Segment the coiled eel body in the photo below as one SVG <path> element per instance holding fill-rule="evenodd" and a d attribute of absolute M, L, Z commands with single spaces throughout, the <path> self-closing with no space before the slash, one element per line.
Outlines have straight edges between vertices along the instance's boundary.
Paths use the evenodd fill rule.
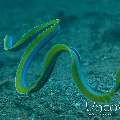
<path fill-rule="evenodd" d="M 48 52 L 44 60 L 42 73 L 41 74 L 36 80 L 31 80 L 33 81 L 26 80 L 26 75 L 29 68 L 29 66 L 35 56 L 43 47 L 59 33 L 60 28 L 59 23 L 59 19 L 54 19 L 56 20 L 51 20 L 51 21 L 39 26 L 35 27 L 31 30 L 26 33 L 13 45 L 12 42 L 13 40 L 11 36 L 7 35 L 5 36 L 4 41 L 4 50 L 9 51 L 17 50 L 19 48 L 23 47 L 23 46 L 28 44 L 27 48 L 26 48 L 24 53 L 21 59 L 16 73 L 15 82 L 16 90 L 21 94 L 31 93 L 40 89 L 45 83 L 48 79 L 54 67 L 56 61 L 59 55 L 64 52 L 68 53 L 70 55 L 71 63 L 71 69 L 72 77 L 76 85 L 82 94 L 87 98 L 94 101 L 99 102 L 106 102 L 110 101 L 113 96 L 120 86 L 120 72 L 117 73 L 116 81 L 116 85 L 110 91 L 105 93 L 99 92 L 95 90 L 91 87 L 90 86 L 88 82 L 84 77 L 81 71 L 80 64 L 80 56 L 78 51 L 74 48 L 70 48 L 64 44 L 57 44 L 52 47 Z"/>

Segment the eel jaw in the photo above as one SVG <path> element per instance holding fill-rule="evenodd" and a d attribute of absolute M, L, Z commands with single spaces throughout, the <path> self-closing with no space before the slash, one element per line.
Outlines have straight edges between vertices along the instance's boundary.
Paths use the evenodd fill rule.
<path fill-rule="evenodd" d="M 11 36 L 7 35 L 5 35 L 4 42 L 4 50 L 6 50 L 6 51 L 12 48 L 12 44 L 13 38 Z"/>

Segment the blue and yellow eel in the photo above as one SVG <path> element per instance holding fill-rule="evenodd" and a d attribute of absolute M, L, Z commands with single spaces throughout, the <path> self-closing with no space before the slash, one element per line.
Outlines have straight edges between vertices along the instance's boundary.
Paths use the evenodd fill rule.
<path fill-rule="evenodd" d="M 42 73 L 40 74 L 36 80 L 31 80 L 33 81 L 27 80 L 26 79 L 26 75 L 29 68 L 29 66 L 33 59 L 42 48 L 59 33 L 60 29 L 60 21 L 59 19 L 55 19 L 41 25 L 34 27 L 34 28 L 27 32 L 13 45 L 13 39 L 10 35 L 6 35 L 4 39 L 4 50 L 9 51 L 17 50 L 17 49 L 22 47 L 26 45 L 28 45 L 26 48 L 24 53 L 21 59 L 16 72 L 15 82 L 15 86 L 18 93 L 23 94 L 28 94 L 36 91 L 40 89 L 46 82 L 48 80 L 53 69 L 57 59 L 60 54 L 65 52 L 69 54 L 70 55 L 71 63 L 71 68 L 72 78 L 80 91 L 85 97 L 93 101 L 98 102 L 103 102 L 101 103 L 109 102 L 113 96 L 118 90 L 120 86 L 120 71 L 117 72 L 116 79 L 116 83 L 114 87 L 108 92 L 106 92 L 104 93 L 96 90 L 91 87 L 88 82 L 84 77 L 81 70 L 80 65 L 80 57 L 79 53 L 75 48 L 66 46 L 65 44 L 57 44 L 52 47 L 48 52 L 46 55 L 44 60 Z"/>

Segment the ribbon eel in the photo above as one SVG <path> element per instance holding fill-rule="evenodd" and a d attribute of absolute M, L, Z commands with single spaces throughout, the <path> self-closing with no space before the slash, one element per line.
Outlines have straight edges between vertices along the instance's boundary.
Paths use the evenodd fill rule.
<path fill-rule="evenodd" d="M 48 52 L 45 57 L 43 65 L 43 69 L 41 75 L 39 75 L 37 79 L 32 81 L 24 79 L 26 78 L 26 75 L 29 68 L 29 66 L 33 59 L 36 54 L 51 40 L 58 34 L 60 29 L 59 24 L 59 19 L 54 19 L 56 20 L 52 20 L 42 25 L 36 27 L 26 33 L 13 45 L 12 42 L 13 40 L 11 36 L 7 35 L 5 36 L 4 41 L 4 50 L 11 51 L 21 47 L 28 44 L 28 45 L 21 59 L 16 72 L 15 83 L 16 89 L 18 93 L 22 94 L 31 93 L 38 90 L 45 84 L 49 77 L 54 67 L 56 61 L 58 57 L 61 53 L 66 52 L 70 55 L 71 63 L 71 69 L 72 77 L 76 85 L 82 94 L 87 98 L 94 101 L 99 102 L 106 102 L 110 101 L 113 96 L 120 86 L 120 72 L 117 73 L 116 84 L 110 91 L 105 93 L 99 92 L 95 90 L 90 86 L 88 82 L 84 77 L 81 70 L 80 65 L 80 57 L 79 53 L 75 48 L 71 48 L 67 46 L 64 44 L 57 44 L 52 47 Z"/>

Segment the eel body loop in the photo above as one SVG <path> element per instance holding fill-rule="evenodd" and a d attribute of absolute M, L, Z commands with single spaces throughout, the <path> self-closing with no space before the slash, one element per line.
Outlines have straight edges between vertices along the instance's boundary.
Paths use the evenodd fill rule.
<path fill-rule="evenodd" d="M 26 33 L 14 44 L 13 45 L 13 40 L 11 36 L 7 35 L 5 36 L 4 41 L 4 50 L 8 50 L 10 51 L 15 50 L 24 46 L 28 44 L 27 48 L 26 48 L 24 53 L 21 59 L 16 72 L 15 81 L 16 90 L 21 94 L 31 93 L 40 89 L 45 83 L 48 79 L 54 67 L 56 61 L 58 57 L 61 53 L 65 52 L 69 54 L 71 59 L 71 69 L 72 77 L 76 85 L 82 94 L 87 98 L 94 101 L 99 102 L 106 102 L 110 101 L 113 96 L 120 86 L 120 72 L 117 73 L 116 81 L 116 85 L 110 91 L 105 93 L 99 92 L 95 90 L 91 87 L 90 86 L 88 82 L 84 77 L 81 71 L 80 64 L 80 56 L 78 51 L 74 48 L 70 48 L 64 44 L 57 44 L 52 47 L 48 52 L 44 60 L 42 73 L 41 73 L 39 77 L 35 80 L 29 81 L 31 80 L 26 80 L 26 75 L 29 68 L 29 66 L 33 59 L 36 54 L 51 40 L 56 36 L 60 29 L 59 24 L 59 19 L 54 19 L 56 20 L 51 20 L 51 21 L 44 24 L 36 27 Z"/>

